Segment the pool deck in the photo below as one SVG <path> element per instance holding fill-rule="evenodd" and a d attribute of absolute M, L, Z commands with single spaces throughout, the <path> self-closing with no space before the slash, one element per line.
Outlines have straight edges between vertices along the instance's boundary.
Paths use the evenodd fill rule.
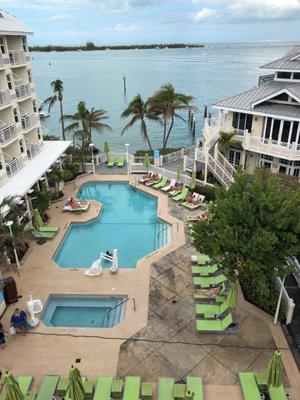
<path fill-rule="evenodd" d="M 0 355 L 0 370 L 11 370 L 15 375 L 30 374 L 34 376 L 37 385 L 45 374 L 56 374 L 66 376 L 68 368 L 77 359 L 81 359 L 77 365 L 82 374 L 93 380 L 101 375 L 124 376 L 128 374 L 141 376 L 149 381 L 157 382 L 158 376 L 171 376 L 178 380 L 184 379 L 186 375 L 202 376 L 205 384 L 204 390 L 207 400 L 243 400 L 237 377 L 237 371 L 258 371 L 264 368 L 275 347 L 281 348 L 286 373 L 285 383 L 294 400 L 300 398 L 300 375 L 287 344 L 280 325 L 274 325 L 270 316 L 245 301 L 240 291 L 237 313 L 239 327 L 235 335 L 199 334 L 195 332 L 195 318 L 193 298 L 193 286 L 190 267 L 190 256 L 195 250 L 190 244 L 185 222 L 186 216 L 198 213 L 188 211 L 169 200 L 167 196 L 150 188 L 137 184 L 137 177 L 124 175 L 98 175 L 81 176 L 76 184 L 69 183 L 65 188 L 66 197 L 75 194 L 82 183 L 93 181 L 127 181 L 158 198 L 158 216 L 173 225 L 173 242 L 140 260 L 135 269 L 121 269 L 116 276 L 105 270 L 101 277 L 85 277 L 82 270 L 61 269 L 52 259 L 71 222 L 86 222 L 99 216 L 101 205 L 93 201 L 88 212 L 80 215 L 60 212 L 65 200 L 51 205 L 49 212 L 51 225 L 60 225 L 60 231 L 54 239 L 42 245 L 31 242 L 31 250 L 20 272 L 20 278 L 14 274 L 21 296 L 17 306 L 24 309 L 30 293 L 45 302 L 49 294 L 75 294 L 127 296 L 136 300 L 136 312 L 131 301 L 127 303 L 125 319 L 113 328 L 49 328 L 41 324 L 25 337 L 16 336 L 8 338 L 7 347 Z M 2 318 L 5 328 L 9 327 L 9 319 L 16 305 L 10 305 Z M 132 337 L 138 342 L 126 340 Z"/>

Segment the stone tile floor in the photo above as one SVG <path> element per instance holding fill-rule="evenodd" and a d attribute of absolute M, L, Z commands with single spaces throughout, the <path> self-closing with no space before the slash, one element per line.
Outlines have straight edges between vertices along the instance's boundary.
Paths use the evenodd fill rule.
<path fill-rule="evenodd" d="M 169 376 L 174 377 L 176 381 L 184 380 L 187 375 L 202 376 L 204 383 L 209 384 L 234 385 L 238 383 L 238 371 L 256 371 L 263 370 L 272 354 L 275 345 L 267 323 L 248 312 L 238 308 L 236 312 L 238 327 L 234 334 L 197 333 L 195 329 L 195 318 L 193 294 L 194 290 L 190 264 L 190 257 L 195 251 L 187 239 L 187 244 L 178 250 L 166 256 L 151 266 L 148 325 L 121 346 L 117 374 L 120 378 L 126 375 L 140 375 L 144 380 L 157 381 L 159 376 Z M 186 218 L 186 210 L 171 202 L 170 207 L 172 215 L 183 220 Z"/>

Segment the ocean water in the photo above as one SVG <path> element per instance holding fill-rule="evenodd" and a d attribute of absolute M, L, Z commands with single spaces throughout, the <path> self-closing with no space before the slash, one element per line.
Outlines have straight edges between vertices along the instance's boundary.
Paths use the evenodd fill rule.
<path fill-rule="evenodd" d="M 150 96 L 162 85 L 169 82 L 173 84 L 177 90 L 195 97 L 195 104 L 199 110 L 196 114 L 196 136 L 201 136 L 204 104 L 209 105 L 242 91 L 250 89 L 257 84 L 260 75 L 271 73 L 260 69 L 261 65 L 282 56 L 293 43 L 242 43 L 238 44 L 211 44 L 204 48 L 190 49 L 142 50 L 114 51 L 70 52 L 32 53 L 32 62 L 38 99 L 42 100 L 51 95 L 50 81 L 60 78 L 64 83 L 64 110 L 66 114 L 73 114 L 79 101 L 84 100 L 89 108 L 93 107 L 107 110 L 109 117 L 107 121 L 114 130 L 103 134 L 94 133 L 93 142 L 101 149 L 106 139 L 114 151 L 125 151 L 125 143 L 130 143 L 130 149 L 147 148 L 140 135 L 138 125 L 121 135 L 122 130 L 127 122 L 119 117 L 132 97 L 139 93 L 146 99 Z M 191 145 L 195 139 L 184 121 L 177 120 L 168 146 L 178 147 Z M 43 121 L 43 125 L 53 134 L 60 136 L 59 109 L 57 104 L 53 109 L 50 117 Z M 162 143 L 162 127 L 156 123 L 148 123 L 149 135 L 154 148 L 160 148 Z M 127 76 L 127 94 L 123 92 L 123 75 Z M 187 118 L 186 112 L 181 116 Z"/>

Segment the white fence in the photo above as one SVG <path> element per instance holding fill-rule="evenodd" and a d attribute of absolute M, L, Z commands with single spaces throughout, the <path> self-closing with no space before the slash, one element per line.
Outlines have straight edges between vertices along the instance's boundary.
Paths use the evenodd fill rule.
<path fill-rule="evenodd" d="M 292 321 L 295 305 L 294 300 L 291 298 L 290 297 L 285 287 L 283 289 L 282 299 L 285 305 L 286 311 L 285 309 L 286 325 L 288 325 Z M 276 285 L 277 285 L 279 292 L 282 286 L 282 281 L 278 276 L 277 279 Z"/>

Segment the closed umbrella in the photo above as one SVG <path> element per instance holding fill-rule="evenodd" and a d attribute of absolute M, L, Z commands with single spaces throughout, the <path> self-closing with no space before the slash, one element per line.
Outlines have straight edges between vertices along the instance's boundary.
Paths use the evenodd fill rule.
<path fill-rule="evenodd" d="M 110 149 L 109 145 L 107 141 L 105 141 L 104 144 L 104 148 L 103 150 L 106 156 L 107 159 L 109 152 L 110 154 Z"/>
<path fill-rule="evenodd" d="M 7 371 L 4 377 L 5 395 L 5 399 L 8 400 L 23 400 L 24 396 L 21 391 L 18 383 L 12 374 L 8 372 Z"/>
<path fill-rule="evenodd" d="M 181 171 L 181 167 L 182 166 L 178 165 L 176 167 L 176 180 L 179 182 L 181 178 L 181 174 L 180 176 Z"/>
<path fill-rule="evenodd" d="M 281 354 L 279 350 L 275 351 L 271 359 L 268 364 L 267 369 L 268 381 L 268 385 L 275 387 L 278 387 L 282 385 L 283 377 L 283 364 Z"/>
<path fill-rule="evenodd" d="M 147 173 L 150 165 L 150 160 L 149 155 L 147 152 L 144 156 L 143 164 L 147 169 Z"/>
<path fill-rule="evenodd" d="M 196 173 L 194 170 L 191 177 L 191 179 L 189 187 L 192 190 L 194 190 L 196 186 Z"/>
<path fill-rule="evenodd" d="M 229 307 L 232 308 L 236 308 L 237 306 L 238 300 L 237 283 L 235 282 L 231 282 L 231 286 L 230 290 L 228 294 L 229 300 Z"/>
<path fill-rule="evenodd" d="M 84 386 L 82 380 L 81 375 L 78 369 L 73 366 L 72 365 L 69 371 L 69 398 L 72 400 L 84 400 L 85 395 Z"/>

